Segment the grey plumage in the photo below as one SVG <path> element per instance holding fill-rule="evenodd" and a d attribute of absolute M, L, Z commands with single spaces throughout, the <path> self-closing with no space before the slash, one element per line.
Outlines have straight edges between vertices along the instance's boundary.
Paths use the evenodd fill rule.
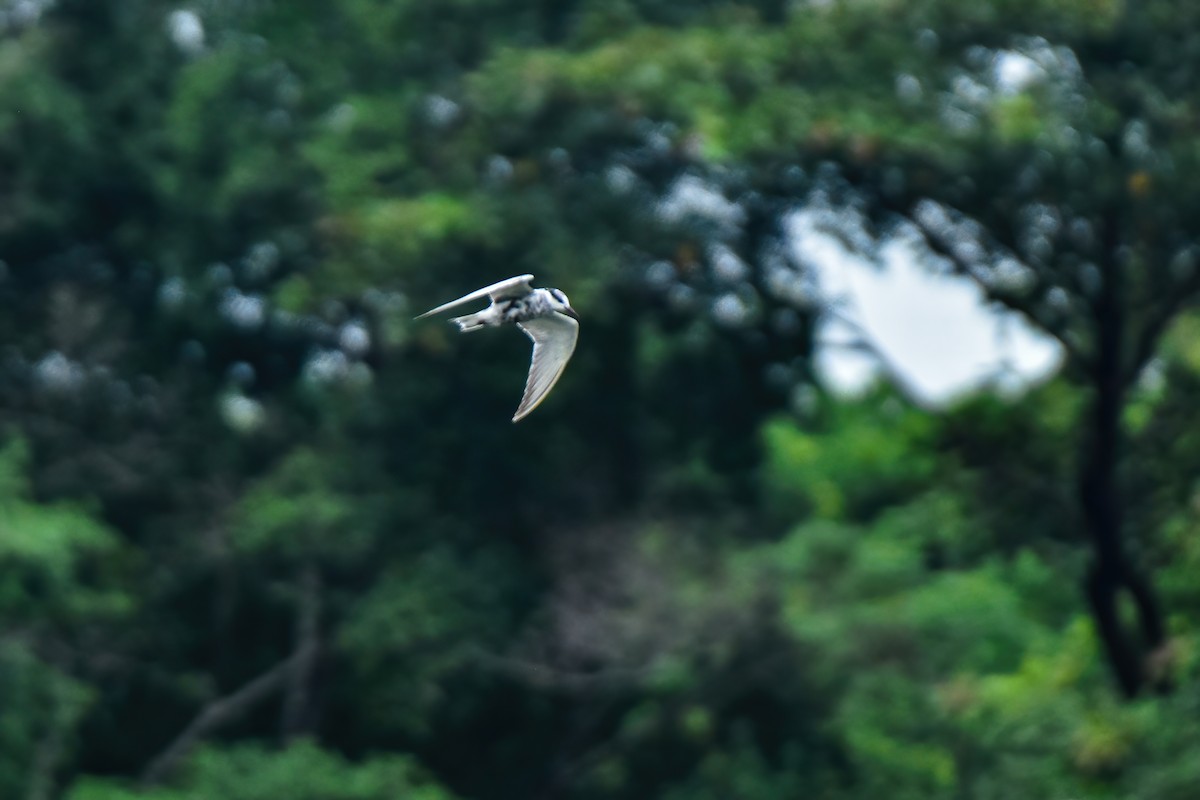
<path fill-rule="evenodd" d="M 437 307 L 416 318 L 421 319 L 485 297 L 492 302 L 482 311 L 450 319 L 463 333 L 514 323 L 529 336 L 533 343 L 531 362 L 522 399 L 512 421 L 520 421 L 540 405 L 560 378 L 575 349 L 579 328 L 578 317 L 565 294 L 559 289 L 532 288 L 533 276 L 528 274 L 511 278 L 480 289 Z"/>
<path fill-rule="evenodd" d="M 531 284 L 534 276 L 527 274 L 507 279 L 477 290 L 419 315 L 416 319 L 422 319 L 483 297 L 487 296 L 493 301 L 526 296 L 533 291 Z"/>

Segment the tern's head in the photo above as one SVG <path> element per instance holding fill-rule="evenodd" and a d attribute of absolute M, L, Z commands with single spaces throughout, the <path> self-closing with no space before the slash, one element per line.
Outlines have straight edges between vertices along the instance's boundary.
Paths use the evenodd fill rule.
<path fill-rule="evenodd" d="M 578 321 L 579 317 L 575 311 L 571 306 L 568 298 L 565 293 L 555 287 L 548 290 L 554 307 L 556 311 L 571 317 Z"/>

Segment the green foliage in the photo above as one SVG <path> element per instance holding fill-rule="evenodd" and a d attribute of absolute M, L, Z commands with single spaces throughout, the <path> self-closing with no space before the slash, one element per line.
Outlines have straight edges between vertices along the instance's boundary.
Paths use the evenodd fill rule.
<path fill-rule="evenodd" d="M 251 744 L 225 748 L 206 748 L 197 754 L 177 786 L 149 791 L 128 790 L 118 783 L 93 779 L 81 781 L 67 794 L 68 800 L 205 800 L 218 797 L 234 800 L 273 800 L 284 797 L 307 800 L 451 800 L 454 796 L 434 782 L 412 759 L 400 756 L 378 756 L 354 763 L 305 740 L 278 751 Z"/>
<path fill-rule="evenodd" d="M 67 504 L 41 505 L 29 499 L 27 446 L 22 440 L 12 440 L 0 452 L 0 597 L 0 617 L 11 621 L 40 622 L 52 625 L 70 625 L 86 620 L 120 615 L 129 609 L 130 599 L 113 580 L 120 555 L 118 542 L 113 533 L 84 510 Z"/>
<path fill-rule="evenodd" d="M 415 735 L 428 734 L 431 716 L 452 700 L 446 696 L 446 683 L 472 664 L 481 651 L 495 646 L 511 623 L 505 610 L 511 599 L 511 566 L 500 553 L 485 551 L 466 558 L 443 547 L 432 549 L 411 560 L 395 563 L 383 570 L 374 586 L 357 600 L 349 610 L 337 642 L 354 676 L 354 691 L 367 693 L 375 699 L 357 711 L 365 724 L 378 731 L 401 731 Z"/>
<path fill-rule="evenodd" d="M 49 790 L 53 785 L 53 773 L 75 749 L 84 716 L 96 699 L 94 689 L 37 657 L 27 641 L 17 640 L 0 643 L 0 699 L 6 711 L 0 723 L 0 792 L 9 797 L 32 796 Z"/>
<path fill-rule="evenodd" d="M 818 777 L 807 773 L 794 758 L 785 758 L 779 766 L 770 764 L 747 737 L 742 736 L 728 749 L 715 750 L 706 754 L 693 775 L 686 781 L 673 787 L 662 795 L 663 800 L 717 800 L 731 796 L 751 800 L 769 800 L 780 797 L 810 795 L 814 793 L 814 783 L 820 783 Z"/>
<path fill-rule="evenodd" d="M 36 800 L 353 800 L 544 797 L 608 800 L 811 797 L 832 800 L 1049 797 L 1191 800 L 1200 781 L 1200 427 L 1200 321 L 1183 311 L 1196 290 L 1198 12 L 1180 0 L 844 0 L 827 4 L 771 0 L 365 0 L 190 4 L 145 0 L 60 0 L 0 8 L 0 408 L 10 435 L 0 459 L 0 796 Z M 951 240 L 941 253 L 986 289 L 1071 348 L 1063 375 L 1019 394 L 991 385 L 941 411 L 918 407 L 890 387 L 848 400 L 811 384 L 826 302 L 787 232 L 788 215 L 805 205 L 827 213 L 831 235 L 869 258 L 922 199 L 963 212 L 979 241 Z M 1171 693 L 1118 700 L 1084 592 L 1091 548 L 1078 506 L 1100 351 L 1110 339 L 1132 374 L 1121 387 L 1117 469 L 1127 496 L 1126 548 L 1162 597 L 1166 641 L 1144 655 Z M 510 427 L 529 343 L 513 330 L 463 336 L 414 314 L 472 288 L 524 271 L 568 292 L 586 320 L 570 371 L 535 417 Z M 202 733 L 160 785 L 139 777 L 191 724 Z M 1093 324 L 1111 266 L 1120 271 L 1118 331 Z M 1142 345 L 1162 323 L 1163 347 Z"/>
<path fill-rule="evenodd" d="M 825 430 L 807 432 L 797 429 L 788 419 L 780 419 L 764 427 L 766 447 L 765 487 L 769 493 L 768 502 L 778 507 L 781 514 L 795 515 L 798 510 L 826 519 L 860 519 L 893 502 L 927 480 L 934 465 L 929 453 L 929 419 L 895 399 L 840 406 Z"/>
<path fill-rule="evenodd" d="M 234 543 L 249 553 L 267 552 L 283 555 L 291 560 L 322 558 L 331 560 L 354 559 L 370 545 L 369 532 L 361 523 L 355 498 L 335 484 L 334 455 L 307 448 L 296 448 L 280 464 L 245 494 L 238 510 Z"/>
<path fill-rule="evenodd" d="M 117 568 L 122 555 L 116 535 L 84 510 L 65 503 L 42 505 L 29 498 L 29 449 L 23 440 L 13 439 L 0 450 L 0 627 L 0 703 L 6 711 L 0 719 L 0 794 L 6 796 L 37 795 L 51 790 L 54 771 L 74 752 L 83 718 L 96 699 L 97 689 L 73 673 L 74 649 L 86 642 L 108 635 L 110 625 L 126 619 L 134 604 Z"/>

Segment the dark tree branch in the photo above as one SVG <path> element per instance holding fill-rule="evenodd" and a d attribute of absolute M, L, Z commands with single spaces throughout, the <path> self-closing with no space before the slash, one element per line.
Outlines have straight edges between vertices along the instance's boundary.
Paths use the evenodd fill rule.
<path fill-rule="evenodd" d="M 1126 385 L 1132 384 L 1137 378 L 1146 365 L 1153 357 L 1162 337 L 1190 300 L 1194 300 L 1200 291 L 1200 271 L 1197 274 L 1168 294 L 1162 304 L 1150 317 L 1134 339 L 1131 358 L 1125 370 L 1124 381 Z"/>
<path fill-rule="evenodd" d="M 288 679 L 281 717 L 281 734 L 284 740 L 288 741 L 306 732 L 308 714 L 311 708 L 311 687 L 319 649 L 319 624 L 322 580 L 316 564 L 309 562 L 301 571 L 298 582 L 298 598 L 296 619 L 294 656 L 297 660 L 296 668 L 291 671 Z"/>
<path fill-rule="evenodd" d="M 1129 697 L 1135 697 L 1141 685 L 1141 671 L 1135 649 L 1129 641 L 1120 621 L 1118 606 L 1117 580 L 1097 563 L 1090 570 L 1086 580 L 1087 595 L 1094 622 L 1101 641 L 1109 657 L 1109 662 L 1122 693 Z"/>
<path fill-rule="evenodd" d="M 1102 282 L 1093 309 L 1097 340 L 1097 359 L 1090 375 L 1093 391 L 1090 425 L 1084 444 L 1079 489 L 1085 525 L 1092 543 L 1095 560 L 1085 585 L 1099 635 L 1120 688 L 1127 697 L 1134 697 L 1147 683 L 1150 654 L 1165 643 L 1165 625 L 1150 583 L 1138 572 L 1123 542 L 1123 493 L 1117 476 L 1123 442 L 1122 414 L 1126 397 L 1127 375 L 1122 357 L 1126 330 L 1123 272 L 1116 255 L 1120 242 L 1120 213 L 1110 208 L 1103 221 L 1104 256 L 1101 262 Z M 1121 591 L 1129 591 L 1138 611 L 1139 636 L 1131 636 L 1124 628 L 1117 610 Z"/>
<path fill-rule="evenodd" d="M 921 235 L 922 240 L 933 253 L 950 261 L 956 273 L 966 277 L 974 282 L 984 293 L 987 297 L 1024 316 L 1030 320 L 1041 330 L 1054 337 L 1064 349 L 1072 362 L 1085 370 L 1091 369 L 1093 360 L 1085 353 L 1061 331 L 1045 324 L 1029 305 L 1019 302 L 1016 298 L 999 293 L 982 278 L 969 262 L 963 259 L 935 232 L 912 216 L 907 216 L 908 220 Z"/>
<path fill-rule="evenodd" d="M 239 718 L 253 707 L 281 689 L 287 679 L 310 655 L 304 651 L 296 653 L 273 668 L 247 683 L 231 694 L 213 701 L 204 707 L 200 712 L 166 749 L 153 759 L 143 771 L 140 782 L 148 786 L 159 782 L 207 735 Z"/>

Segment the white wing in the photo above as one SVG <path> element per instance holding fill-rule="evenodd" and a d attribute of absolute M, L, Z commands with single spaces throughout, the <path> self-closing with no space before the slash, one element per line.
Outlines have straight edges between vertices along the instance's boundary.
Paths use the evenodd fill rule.
<path fill-rule="evenodd" d="M 419 315 L 416 319 L 424 318 L 486 296 L 493 300 L 526 296 L 533 290 L 531 285 L 534 275 L 527 274 L 507 279 L 477 290 Z"/>
<path fill-rule="evenodd" d="M 572 355 L 578 338 L 579 324 L 573 319 L 557 312 L 548 316 L 535 318 L 518 324 L 533 341 L 532 359 L 523 398 L 512 420 L 517 422 L 529 414 L 544 400 L 559 378 Z"/>

